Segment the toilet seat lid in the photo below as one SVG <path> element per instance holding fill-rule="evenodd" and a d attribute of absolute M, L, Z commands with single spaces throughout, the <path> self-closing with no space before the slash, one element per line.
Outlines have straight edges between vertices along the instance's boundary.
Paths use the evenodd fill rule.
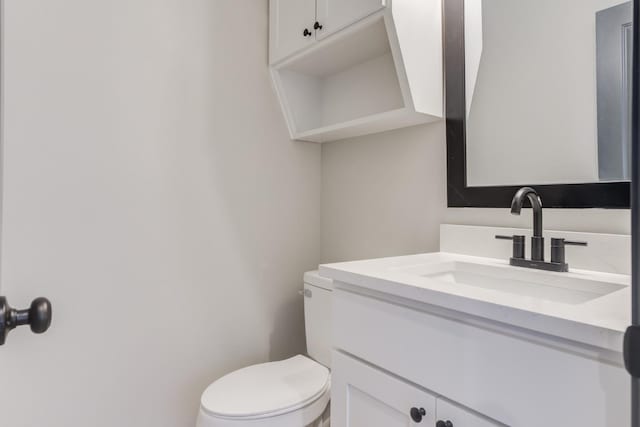
<path fill-rule="evenodd" d="M 292 411 L 304 406 L 313 401 L 323 394 L 329 386 L 329 370 L 322 365 L 302 355 L 299 355 L 286 360 L 255 365 L 240 369 L 221 378 L 210 385 L 202 395 L 201 403 L 204 410 L 214 415 L 232 418 L 258 417 L 279 414 Z"/>

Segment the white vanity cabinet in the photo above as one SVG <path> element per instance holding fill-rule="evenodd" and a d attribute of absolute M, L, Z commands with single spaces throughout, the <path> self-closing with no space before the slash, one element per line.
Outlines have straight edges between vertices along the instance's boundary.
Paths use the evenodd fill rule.
<path fill-rule="evenodd" d="M 438 426 L 437 421 L 450 421 L 453 427 L 484 427 L 503 426 L 536 427 L 549 424 L 576 427 L 603 427 L 629 424 L 629 382 L 620 353 L 583 345 L 443 308 L 360 287 L 336 280 L 333 296 L 333 320 L 332 423 L 333 427 L 396 426 Z M 410 411 L 414 407 L 426 409 L 423 424 L 413 422 Z"/>
<path fill-rule="evenodd" d="M 436 399 L 434 395 L 350 357 L 340 352 L 334 352 L 332 359 L 332 427 L 403 427 L 420 424 L 434 427 L 436 418 Z M 418 411 L 418 422 L 414 421 L 411 415 L 411 410 Z"/>
<path fill-rule="evenodd" d="M 332 427 L 376 427 L 437 426 L 438 421 L 444 427 L 496 427 L 500 425 L 453 404 L 423 389 L 340 352 L 334 352 L 332 363 L 333 374 L 332 393 Z"/>
<path fill-rule="evenodd" d="M 442 20 L 442 0 L 270 0 L 270 70 L 275 89 L 292 139 L 316 142 L 325 142 L 441 120 L 443 115 Z"/>
<path fill-rule="evenodd" d="M 438 421 L 442 421 L 446 424 L 442 427 L 497 427 L 502 425 L 470 411 L 457 406 L 443 398 L 438 398 L 436 405 L 436 414 Z"/>

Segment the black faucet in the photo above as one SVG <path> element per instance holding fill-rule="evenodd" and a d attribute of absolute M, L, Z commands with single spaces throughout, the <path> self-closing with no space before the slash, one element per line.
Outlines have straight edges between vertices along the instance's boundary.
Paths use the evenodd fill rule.
<path fill-rule="evenodd" d="M 525 236 L 521 235 L 513 236 L 496 236 L 497 239 L 513 240 L 513 254 L 510 260 L 510 264 L 515 266 L 547 270 L 551 271 L 568 272 L 568 265 L 565 260 L 565 246 L 569 245 L 580 246 L 587 246 L 586 242 L 578 242 L 568 241 L 562 238 L 552 238 L 551 262 L 545 262 L 544 257 L 544 245 L 542 211 L 542 201 L 540 197 L 534 189 L 530 187 L 524 187 L 519 189 L 512 200 L 511 209 L 511 213 L 515 215 L 520 215 L 524 202 L 528 199 L 533 209 L 533 235 L 531 239 L 531 260 L 525 259 Z"/>
<path fill-rule="evenodd" d="M 516 215 L 520 215 L 525 199 L 528 198 L 533 209 L 533 235 L 531 239 L 531 259 L 534 261 L 544 261 L 544 238 L 542 232 L 543 228 L 542 211 L 542 202 L 540 197 L 534 189 L 530 187 L 524 187 L 519 189 L 512 200 L 511 209 L 511 214 Z"/>

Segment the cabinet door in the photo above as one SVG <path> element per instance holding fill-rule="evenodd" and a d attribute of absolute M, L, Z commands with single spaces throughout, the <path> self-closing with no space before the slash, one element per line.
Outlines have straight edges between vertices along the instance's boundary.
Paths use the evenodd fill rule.
<path fill-rule="evenodd" d="M 321 39 L 363 18 L 385 7 L 388 0 L 317 0 L 317 21 L 323 28 L 317 29 L 316 38 Z"/>
<path fill-rule="evenodd" d="M 435 426 L 435 397 L 421 389 L 376 369 L 365 363 L 354 359 L 334 350 L 332 362 L 332 374 L 331 421 L 332 427 L 388 427 Z"/>
<path fill-rule="evenodd" d="M 468 411 L 450 403 L 438 397 L 436 405 L 436 414 L 437 420 L 435 425 L 438 427 L 491 427 L 505 426 L 504 425 L 490 420 L 481 416 Z"/>
<path fill-rule="evenodd" d="M 274 63 L 285 57 L 298 51 L 310 45 L 315 41 L 314 30 L 313 28 L 316 14 L 316 0 L 270 0 L 270 63 Z M 309 35 L 305 35 L 305 29 L 307 30 Z"/>

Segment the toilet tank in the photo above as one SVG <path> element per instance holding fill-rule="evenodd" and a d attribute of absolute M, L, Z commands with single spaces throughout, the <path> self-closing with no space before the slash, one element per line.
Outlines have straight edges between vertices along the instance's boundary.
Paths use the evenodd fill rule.
<path fill-rule="evenodd" d="M 331 366 L 331 328 L 332 298 L 333 284 L 331 279 L 324 278 L 319 275 L 317 271 L 304 273 L 304 305 L 307 352 L 310 357 L 327 367 Z"/>

